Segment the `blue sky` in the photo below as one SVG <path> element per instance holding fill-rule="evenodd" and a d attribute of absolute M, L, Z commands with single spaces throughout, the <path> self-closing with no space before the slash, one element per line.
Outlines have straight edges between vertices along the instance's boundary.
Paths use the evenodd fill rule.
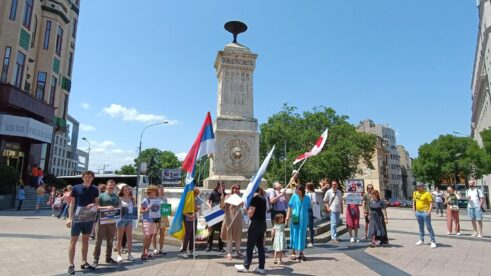
<path fill-rule="evenodd" d="M 217 80 L 213 66 L 217 52 L 231 41 L 231 35 L 222 28 L 228 20 L 242 20 L 250 28 L 237 39 L 259 55 L 254 76 L 255 117 L 262 123 L 285 103 L 296 106 L 301 111 L 320 105 L 334 108 L 339 114 L 348 115 L 353 124 L 370 117 L 377 123 L 388 123 L 397 131 L 397 143 L 404 145 L 416 157 L 418 147 L 441 135 L 455 131 L 468 135 L 470 131 L 471 99 L 470 87 L 478 23 L 478 11 L 474 0 L 462 1 L 424 0 L 402 1 L 286 1 L 282 0 L 220 1 L 120 1 L 112 0 L 96 1 L 84 0 L 81 4 L 69 113 L 83 124 L 79 136 L 88 138 L 92 145 L 90 168 L 97 171 L 106 163 L 106 169 L 116 169 L 136 157 L 140 132 L 149 122 L 164 119 L 172 120 L 173 124 L 148 128 L 143 136 L 143 149 L 153 147 L 185 154 L 191 145 L 208 110 L 214 119 L 216 112 Z M 88 144 L 79 140 L 79 147 L 84 148 Z"/>

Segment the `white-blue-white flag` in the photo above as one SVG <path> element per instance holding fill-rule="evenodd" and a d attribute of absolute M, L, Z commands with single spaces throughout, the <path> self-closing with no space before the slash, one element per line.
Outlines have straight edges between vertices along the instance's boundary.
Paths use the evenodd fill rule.
<path fill-rule="evenodd" d="M 242 198 L 244 202 L 245 208 L 248 208 L 251 201 L 254 195 L 254 193 L 260 185 L 262 178 L 266 171 L 275 148 L 275 146 L 273 146 L 273 147 L 267 156 L 264 160 L 256 175 L 248 185 L 246 189 L 243 194 Z"/>
<path fill-rule="evenodd" d="M 224 220 L 225 213 L 223 209 L 220 208 L 220 205 L 217 205 L 207 211 L 204 215 L 205 220 L 208 226 L 209 227 L 210 227 Z"/>

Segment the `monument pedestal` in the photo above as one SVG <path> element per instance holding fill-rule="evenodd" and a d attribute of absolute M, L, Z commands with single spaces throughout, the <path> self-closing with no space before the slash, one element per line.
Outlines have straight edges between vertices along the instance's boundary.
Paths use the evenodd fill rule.
<path fill-rule="evenodd" d="M 246 178 L 242 176 L 222 176 L 214 175 L 204 180 L 204 184 L 203 184 L 205 189 L 213 189 L 215 188 L 217 183 L 221 182 L 224 186 L 227 189 L 231 189 L 232 185 L 238 184 L 241 188 L 241 190 L 245 189 L 250 182 L 251 180 Z M 266 189 L 267 183 L 266 179 L 262 179 L 260 186 Z"/>

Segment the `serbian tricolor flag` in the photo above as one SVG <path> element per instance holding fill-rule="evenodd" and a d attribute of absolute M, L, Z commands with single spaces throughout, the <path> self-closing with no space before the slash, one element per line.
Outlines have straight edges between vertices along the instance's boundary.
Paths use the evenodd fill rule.
<path fill-rule="evenodd" d="M 302 161 L 312 156 L 318 155 L 321 151 L 325 144 L 328 136 L 328 129 L 326 129 L 319 138 L 312 149 L 310 151 L 300 155 L 294 160 L 293 164 L 297 164 L 297 163 Z"/>
<path fill-rule="evenodd" d="M 184 213 L 194 213 L 194 191 L 195 183 L 193 178 L 196 161 L 202 157 L 215 152 L 215 141 L 210 113 L 208 112 L 202 127 L 196 139 L 182 164 L 182 169 L 186 171 L 186 183 L 171 226 L 168 233 L 178 240 L 184 240 L 185 231 L 184 224 Z"/>

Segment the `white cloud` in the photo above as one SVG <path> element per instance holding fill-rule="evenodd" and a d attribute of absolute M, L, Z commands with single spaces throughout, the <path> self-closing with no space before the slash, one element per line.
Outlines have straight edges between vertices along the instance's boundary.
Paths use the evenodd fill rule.
<path fill-rule="evenodd" d="M 176 155 L 179 161 L 183 161 L 185 158 L 187 154 L 188 153 L 183 152 L 181 153 L 176 153 Z"/>
<path fill-rule="evenodd" d="M 94 126 L 90 125 L 88 125 L 81 123 L 80 126 L 79 125 L 81 131 L 94 131 L 97 129 Z"/>
<path fill-rule="evenodd" d="M 80 104 L 80 105 L 82 108 L 88 110 L 86 109 L 90 109 L 91 105 L 88 103 L 84 103 L 86 102 Z"/>
<path fill-rule="evenodd" d="M 90 141 L 91 148 L 90 155 L 90 169 L 98 173 L 102 173 L 103 168 L 107 171 L 112 171 L 120 169 L 123 165 L 132 164 L 137 155 L 136 151 L 115 147 L 117 146 L 115 142 L 108 140 L 106 140 L 101 142 L 97 141 Z M 87 151 L 89 147 L 84 147 L 86 148 L 81 148 L 82 150 Z"/>
<path fill-rule="evenodd" d="M 104 107 L 103 112 L 107 114 L 113 118 L 120 118 L 125 121 L 149 122 L 157 122 L 167 120 L 165 116 L 153 114 L 146 114 L 140 113 L 134 108 L 130 108 L 117 104 L 112 104 L 108 107 Z M 168 120 L 170 124 L 174 124 L 177 122 Z"/>

